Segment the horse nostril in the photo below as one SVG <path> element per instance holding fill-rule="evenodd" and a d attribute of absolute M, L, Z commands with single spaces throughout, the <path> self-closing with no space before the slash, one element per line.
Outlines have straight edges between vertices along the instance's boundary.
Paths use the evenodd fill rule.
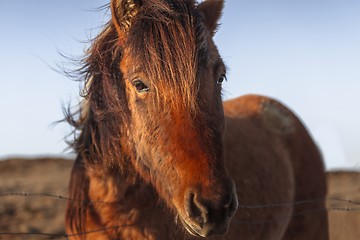
<path fill-rule="evenodd" d="M 186 204 L 185 208 L 190 219 L 192 219 L 196 221 L 200 228 L 202 228 L 204 224 L 208 223 L 208 208 L 201 201 L 201 199 L 199 199 L 199 195 L 193 192 L 189 192 L 188 196 L 187 194 Z"/>
<path fill-rule="evenodd" d="M 234 201 L 234 198 L 231 198 L 230 202 L 224 206 L 225 213 L 227 217 L 232 217 L 237 208 L 237 203 L 236 198 Z"/>
<path fill-rule="evenodd" d="M 231 210 L 231 206 L 233 205 L 232 201 L 233 203 L 233 199 L 231 195 L 229 195 L 229 197 L 225 203 L 224 202 L 223 207 L 226 213 L 227 213 L 228 215 Z"/>
<path fill-rule="evenodd" d="M 224 205 L 223 206 L 227 216 L 230 217 L 232 217 L 237 209 L 238 207 L 238 202 L 236 192 L 234 188 L 229 194 L 226 200 Z"/>

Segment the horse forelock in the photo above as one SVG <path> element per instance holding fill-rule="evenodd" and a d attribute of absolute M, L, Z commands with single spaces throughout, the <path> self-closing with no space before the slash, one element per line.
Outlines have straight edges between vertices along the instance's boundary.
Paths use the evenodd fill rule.
<path fill-rule="evenodd" d="M 195 99 L 199 90 L 199 84 L 197 78 L 206 61 L 207 38 L 209 34 L 202 21 L 201 16 L 197 11 L 195 1 L 170 1 L 152 0 L 150 1 L 144 1 L 138 16 L 129 32 L 125 45 L 134 61 L 133 65 L 141 66 L 140 71 L 144 73 L 157 93 L 157 102 L 163 102 L 163 97 L 166 96 L 174 95 L 167 104 L 172 104 L 175 108 L 180 105 L 188 107 L 193 110 L 197 108 Z"/>

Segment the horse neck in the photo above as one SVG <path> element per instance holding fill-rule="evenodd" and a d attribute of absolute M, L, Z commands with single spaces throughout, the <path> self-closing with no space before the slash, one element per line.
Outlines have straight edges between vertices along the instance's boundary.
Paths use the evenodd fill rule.
<path fill-rule="evenodd" d="M 100 124 L 96 121 L 92 110 L 87 106 L 89 109 L 87 118 L 77 143 L 77 149 L 79 158 L 85 167 L 87 175 L 89 179 L 89 197 L 91 201 L 112 202 L 127 201 L 133 204 L 137 202 L 139 206 L 147 205 L 149 197 L 158 200 L 157 194 L 151 185 L 142 180 L 133 166 L 131 162 L 135 158 L 134 152 L 128 137 L 126 129 L 121 129 L 123 134 L 113 139 L 111 144 L 104 144 L 100 142 L 100 138 L 96 137 L 103 129 L 104 125 Z M 113 148 L 116 144 L 116 149 Z"/>
<path fill-rule="evenodd" d="M 87 171 L 89 179 L 89 198 L 93 201 L 109 202 L 111 203 L 115 202 L 126 205 L 130 204 L 133 208 L 135 204 L 140 208 L 145 205 L 150 203 L 148 199 L 154 199 L 154 205 L 158 201 L 158 197 L 155 191 L 151 185 L 145 182 L 140 178 L 131 165 L 130 162 L 126 168 L 112 167 L 114 166 L 93 165 L 89 166 Z"/>

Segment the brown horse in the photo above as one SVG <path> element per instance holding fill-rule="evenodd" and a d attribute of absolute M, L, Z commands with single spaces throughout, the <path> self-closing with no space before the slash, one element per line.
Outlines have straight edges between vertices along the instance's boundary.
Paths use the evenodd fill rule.
<path fill-rule="evenodd" d="M 77 157 L 72 173 L 66 220 L 67 233 L 71 239 L 194 239 L 201 236 L 213 239 L 317 239 L 327 239 L 327 216 L 324 206 L 326 188 L 323 165 L 319 152 L 303 125 L 287 108 L 272 99 L 253 95 L 246 96 L 223 103 L 221 97 L 221 84 L 226 78 L 226 69 L 212 38 L 215 33 L 223 6 L 223 0 L 207 0 L 199 4 L 191 0 L 113 0 L 111 4 L 112 18 L 90 48 L 82 70 L 85 76 L 84 102 L 77 114 L 71 114 L 67 117 L 79 132 L 74 143 Z"/>

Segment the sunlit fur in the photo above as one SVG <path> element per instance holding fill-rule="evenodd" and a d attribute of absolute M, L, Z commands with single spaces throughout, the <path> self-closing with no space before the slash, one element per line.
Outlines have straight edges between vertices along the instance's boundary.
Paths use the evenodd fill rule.
<path fill-rule="evenodd" d="M 190 0 L 113 0 L 111 4 L 112 18 L 90 47 L 81 72 L 85 78 L 84 100 L 76 114 L 67 114 L 67 119 L 75 127 L 77 135 L 73 145 L 77 153 L 77 158 L 71 175 L 69 200 L 66 217 L 66 228 L 70 239 L 197 239 L 194 235 L 208 236 L 215 234 L 211 239 L 327 239 L 327 222 L 323 199 L 326 193 L 323 164 L 318 150 L 304 127 L 292 113 L 278 102 L 265 97 L 250 95 L 222 103 L 220 79 L 226 74 L 226 69 L 212 38 L 216 31 L 223 4 L 221 0 L 208 0 L 200 4 Z M 138 91 L 133 84 L 140 79 L 149 89 L 144 92 Z M 290 204 L 297 201 L 313 199 L 317 201 L 305 204 Z M 281 203 L 275 207 L 266 205 Z"/>

